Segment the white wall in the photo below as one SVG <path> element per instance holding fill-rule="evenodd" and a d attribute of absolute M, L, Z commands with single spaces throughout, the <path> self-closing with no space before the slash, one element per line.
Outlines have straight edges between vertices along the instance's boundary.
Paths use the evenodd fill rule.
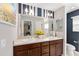
<path fill-rule="evenodd" d="M 63 30 L 62 28 L 63 31 L 56 31 L 57 36 L 59 37 L 63 37 L 64 32 L 63 34 L 64 28 L 64 24 L 65 16 L 65 8 L 63 7 L 60 8 L 55 11 L 55 22 L 54 20 L 55 24 L 54 27 L 55 29 L 53 30 L 56 30 L 56 20 L 62 20 L 61 24 L 63 25 Z"/>
<path fill-rule="evenodd" d="M 16 27 L 14 26 L 8 25 L 0 22 L 0 56 L 8 56 L 13 55 L 13 41 L 16 37 Z M 3 46 L 2 46 L 1 42 L 4 41 Z"/>
<path fill-rule="evenodd" d="M 63 49 L 64 47 L 63 51 L 64 53 L 62 54 L 65 54 L 66 50 L 65 52 L 66 49 L 65 44 L 66 46 L 65 42 L 66 44 L 66 18 L 65 14 L 66 16 L 65 11 L 65 7 L 64 6 L 60 8 L 55 11 L 55 21 L 61 19 L 62 19 L 62 23 L 61 23 L 63 26 L 63 30 L 61 32 L 57 32 L 57 36 L 60 37 L 61 37 L 64 39 L 63 43 L 64 41 L 63 45 Z M 55 27 L 54 28 L 56 29 L 56 24 L 54 25 Z"/>

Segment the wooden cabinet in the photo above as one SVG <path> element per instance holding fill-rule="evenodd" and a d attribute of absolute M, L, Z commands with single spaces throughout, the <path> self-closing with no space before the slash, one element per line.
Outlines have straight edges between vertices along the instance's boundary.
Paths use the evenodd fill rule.
<path fill-rule="evenodd" d="M 14 56 L 39 56 L 40 54 L 41 49 L 40 48 L 40 43 L 36 43 L 34 44 L 30 44 L 17 46 L 14 46 Z"/>
<path fill-rule="evenodd" d="M 43 46 L 42 49 L 42 55 L 47 54 L 48 54 L 49 57 L 49 46 Z"/>
<path fill-rule="evenodd" d="M 40 48 L 32 48 L 34 49 L 29 49 L 28 52 L 28 56 L 40 56 L 41 55 L 40 50 L 41 52 Z"/>
<path fill-rule="evenodd" d="M 50 44 L 50 56 L 61 56 L 63 53 L 63 40 L 54 40 L 56 41 L 51 41 Z"/>
<path fill-rule="evenodd" d="M 28 52 L 24 50 L 20 51 L 15 51 L 14 56 L 26 56 Z"/>
<path fill-rule="evenodd" d="M 49 42 L 42 42 L 41 45 L 42 52 L 41 53 L 42 56 L 49 56 Z"/>
<path fill-rule="evenodd" d="M 55 56 L 55 51 L 56 53 L 55 49 L 55 45 L 50 45 L 50 56 Z"/>
<path fill-rule="evenodd" d="M 42 49 L 42 54 L 45 53 L 49 53 L 49 46 L 43 46 Z"/>
<path fill-rule="evenodd" d="M 28 52 L 26 48 L 28 47 L 26 45 L 21 45 L 21 46 L 14 46 L 14 49 L 13 49 L 14 51 L 13 52 L 14 52 L 14 56 L 26 56 L 26 55 L 29 55 L 27 54 Z M 26 48 L 25 48 L 26 47 Z"/>
<path fill-rule="evenodd" d="M 41 55 L 43 56 L 49 56 L 49 53 L 45 53 L 43 54 Z"/>
<path fill-rule="evenodd" d="M 63 40 L 61 40 L 57 43 L 56 44 L 56 56 L 61 56 L 63 53 Z"/>
<path fill-rule="evenodd" d="M 14 56 L 59 56 L 63 54 L 63 40 L 62 39 L 60 40 L 56 40 L 44 42 L 32 44 L 28 44 L 24 45 L 14 46 Z"/>
<path fill-rule="evenodd" d="M 56 50 L 56 56 L 60 56 L 62 53 L 61 44 L 56 44 L 56 48 L 55 46 Z"/>
<path fill-rule="evenodd" d="M 41 51 L 40 47 L 40 43 L 37 43 L 33 44 L 29 44 L 28 47 L 28 56 L 40 56 L 41 55 L 40 51 Z"/>

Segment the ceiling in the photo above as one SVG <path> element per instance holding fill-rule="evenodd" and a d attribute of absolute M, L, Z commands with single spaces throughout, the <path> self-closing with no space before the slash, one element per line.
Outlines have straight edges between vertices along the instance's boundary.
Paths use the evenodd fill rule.
<path fill-rule="evenodd" d="M 77 9 L 79 9 L 79 4 L 77 3 L 28 3 L 26 4 L 38 7 L 49 10 L 53 10 L 54 11 L 63 6 L 67 7 L 66 8 L 66 11 L 67 13 L 73 11 Z"/>
<path fill-rule="evenodd" d="M 65 4 L 66 8 L 66 12 L 68 13 L 73 11 L 79 9 L 79 3 L 67 3 Z"/>
<path fill-rule="evenodd" d="M 28 3 L 26 4 L 38 7 L 49 10 L 53 10 L 53 11 L 63 6 L 63 4 L 61 3 Z"/>

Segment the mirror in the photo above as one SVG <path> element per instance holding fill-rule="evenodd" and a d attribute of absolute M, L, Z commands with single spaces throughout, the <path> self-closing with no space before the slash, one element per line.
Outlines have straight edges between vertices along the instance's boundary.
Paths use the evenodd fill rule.
<path fill-rule="evenodd" d="M 31 30 L 32 26 L 31 21 L 24 21 L 24 26 L 23 24 L 24 30 L 24 36 L 31 35 Z"/>
<path fill-rule="evenodd" d="M 30 36 L 34 36 L 35 35 L 35 31 L 38 29 L 40 29 L 44 30 L 44 19 L 43 18 L 30 16 L 24 15 L 20 15 L 19 19 L 20 17 L 19 21 L 18 26 L 18 37 L 24 37 L 30 35 Z"/>
<path fill-rule="evenodd" d="M 49 31 L 53 31 L 53 20 L 49 20 Z"/>
<path fill-rule="evenodd" d="M 63 24 L 62 26 L 63 20 L 61 19 L 57 19 L 56 22 L 56 31 L 61 32 L 63 31 Z"/>
<path fill-rule="evenodd" d="M 72 31 L 75 32 L 79 32 L 79 16 L 76 16 L 72 17 L 72 27 L 73 25 L 72 29 L 73 27 Z"/>
<path fill-rule="evenodd" d="M 54 26 L 53 19 L 49 19 L 49 35 L 51 35 L 52 37 L 54 29 L 53 24 Z"/>
<path fill-rule="evenodd" d="M 35 31 L 39 29 L 42 29 L 40 30 L 44 31 L 44 35 L 48 35 L 47 36 L 51 35 L 52 37 L 54 29 L 53 24 L 54 26 L 53 22 L 54 24 L 54 20 L 53 19 L 49 19 L 37 17 L 30 16 L 24 15 L 20 15 L 20 19 L 18 25 L 20 26 L 18 26 L 19 28 L 18 32 L 19 36 L 18 34 L 19 37 L 24 37 L 30 35 L 30 36 L 34 36 L 35 35 Z"/>

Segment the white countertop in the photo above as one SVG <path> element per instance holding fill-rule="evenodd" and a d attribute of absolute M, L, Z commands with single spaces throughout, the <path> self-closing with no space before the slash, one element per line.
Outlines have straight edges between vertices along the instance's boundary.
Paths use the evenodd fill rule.
<path fill-rule="evenodd" d="M 31 44 L 41 42 L 49 41 L 62 39 L 63 38 L 55 37 L 49 37 L 41 39 L 35 38 L 31 38 L 27 39 L 29 38 L 23 39 L 18 39 L 14 41 L 14 46 L 22 45 L 27 44 Z"/>

